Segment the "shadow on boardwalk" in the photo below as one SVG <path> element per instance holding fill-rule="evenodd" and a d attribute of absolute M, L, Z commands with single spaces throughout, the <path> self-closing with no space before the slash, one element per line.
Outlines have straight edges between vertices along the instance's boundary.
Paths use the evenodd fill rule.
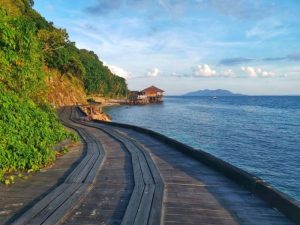
<path fill-rule="evenodd" d="M 3 217 L 0 216 L 0 224 L 4 224 L 7 225 L 11 224 L 35 204 L 42 199 L 61 184 L 66 178 L 76 167 L 82 159 L 86 153 L 86 151 L 82 144 L 77 146 L 72 147 L 69 153 L 59 158 L 55 163 L 53 167 L 46 169 L 41 172 L 34 174 L 27 180 L 18 180 L 17 183 L 9 187 L 2 186 L 0 189 L 1 193 L 0 204 L 2 209 L 7 209 L 11 212 Z M 19 207 L 15 207 L 9 208 L 11 206 L 16 206 L 19 205 Z"/>
<path fill-rule="evenodd" d="M 15 199 L 23 199 L 26 205 L 8 220 L 7 224 L 11 224 L 33 208 L 43 199 L 49 198 L 48 194 L 60 188 L 60 194 L 68 196 L 65 201 L 69 201 L 69 193 L 61 190 L 69 185 L 89 187 L 88 192 L 74 192 L 83 196 L 80 200 L 75 196 L 74 205 L 61 203 L 59 196 L 57 201 L 44 203 L 47 215 L 57 215 L 54 220 L 66 224 L 100 224 L 157 225 L 161 224 L 168 225 L 190 224 L 205 225 L 233 225 L 237 224 L 254 225 L 264 224 L 269 225 L 287 225 L 292 224 L 285 216 L 273 209 L 258 197 L 214 170 L 195 159 L 180 152 L 174 148 L 148 135 L 128 129 L 115 127 L 108 125 L 91 122 L 76 121 L 71 119 L 69 123 L 76 127 L 86 143 L 83 153 L 71 156 L 68 165 L 58 164 L 57 172 L 40 174 L 41 180 L 35 179 L 35 187 L 38 191 L 35 195 L 34 200 L 30 199 L 30 195 L 35 191 L 30 189 L 29 181 L 24 182 L 15 194 L 12 190 L 7 190 L 6 194 Z M 65 122 L 69 117 L 80 118 L 81 114 L 69 107 L 64 112 Z M 38 210 L 37 217 L 43 224 L 47 219 L 44 215 L 44 208 Z M 2 197 L 0 203 L 8 204 Z M 100 150 L 101 160 L 96 161 L 99 157 L 98 150 Z M 56 202 L 60 203 L 56 208 L 52 207 Z M 59 207 L 64 207 L 62 212 Z M 63 169 L 58 168 L 63 165 Z"/>
<path fill-rule="evenodd" d="M 155 162 L 159 167 L 168 190 L 166 194 L 165 209 L 165 224 L 246 224 L 260 224 L 277 225 L 281 224 L 285 225 L 292 224 L 287 218 L 276 210 L 271 208 L 269 205 L 255 195 L 235 183 L 227 178 L 191 157 L 187 156 L 180 152 L 151 137 L 129 129 L 119 128 L 113 128 L 125 133 L 130 137 L 135 139 L 144 145 L 150 151 Z"/>

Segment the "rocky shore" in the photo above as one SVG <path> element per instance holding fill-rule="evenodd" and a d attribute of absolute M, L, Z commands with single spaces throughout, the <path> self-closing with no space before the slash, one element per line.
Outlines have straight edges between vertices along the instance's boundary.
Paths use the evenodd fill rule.
<path fill-rule="evenodd" d="M 89 121 L 90 120 L 98 120 L 102 121 L 111 122 L 112 120 L 112 118 L 107 114 L 102 111 L 102 106 L 97 105 L 93 104 L 88 104 L 90 105 L 86 105 L 80 106 L 80 108 L 87 116 L 82 119 Z"/>
<path fill-rule="evenodd" d="M 127 103 L 127 99 L 119 99 L 105 98 L 101 96 L 89 96 L 87 100 L 88 104 L 79 106 L 81 109 L 87 116 L 81 119 L 89 121 L 90 120 L 98 120 L 102 121 L 111 122 L 112 118 L 102 110 L 104 109 L 102 108 L 112 106 L 116 106 Z"/>

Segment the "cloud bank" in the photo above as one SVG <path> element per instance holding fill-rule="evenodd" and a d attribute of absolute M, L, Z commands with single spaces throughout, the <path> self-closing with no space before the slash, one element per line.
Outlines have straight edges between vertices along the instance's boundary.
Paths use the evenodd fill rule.
<path fill-rule="evenodd" d="M 231 69 L 217 71 L 207 64 L 202 64 L 204 65 L 198 65 L 193 76 L 193 77 L 212 78 L 240 78 L 244 77 L 253 78 L 268 78 L 276 76 L 275 72 L 264 70 L 261 68 L 257 67 L 246 66 L 248 67 L 242 66 L 239 70 L 235 70 Z M 189 75 L 185 75 L 185 77 L 187 76 Z"/>
<path fill-rule="evenodd" d="M 112 73 L 118 76 L 122 77 L 127 80 L 131 78 L 131 73 L 120 67 L 113 65 L 108 64 L 104 62 L 103 64 L 109 68 Z"/>
<path fill-rule="evenodd" d="M 233 66 L 248 63 L 255 61 L 258 62 L 271 62 L 282 61 L 286 61 L 295 62 L 300 61 L 300 52 L 296 52 L 284 56 L 268 57 L 261 59 L 254 59 L 241 57 L 231 58 L 225 58 L 220 60 L 219 64 L 221 65 L 228 66 Z"/>
<path fill-rule="evenodd" d="M 260 68 L 258 68 L 247 66 L 249 67 L 241 67 L 241 71 L 243 72 L 249 77 L 255 78 L 256 77 L 264 77 L 262 78 L 274 77 L 275 75 L 275 73 L 270 71 L 266 71 Z"/>
<path fill-rule="evenodd" d="M 220 63 L 222 65 L 230 66 L 235 65 L 241 64 L 243 63 L 247 63 L 253 61 L 254 59 L 239 57 L 235 58 L 226 58 L 221 60 Z"/>
<path fill-rule="evenodd" d="M 156 77 L 160 74 L 160 70 L 158 68 L 154 68 L 148 72 L 147 75 L 149 77 Z"/>
<path fill-rule="evenodd" d="M 205 77 L 211 77 L 216 75 L 216 71 L 212 69 L 209 65 L 205 64 L 201 65 L 198 65 L 196 71 L 195 69 L 195 74 L 196 76 Z"/>
<path fill-rule="evenodd" d="M 214 69 L 210 66 L 206 64 L 202 64 L 204 65 L 198 65 L 195 71 L 194 76 L 195 77 L 208 77 L 206 78 L 213 77 L 234 77 L 236 76 L 235 72 L 231 69 L 218 71 Z"/>
<path fill-rule="evenodd" d="M 284 61 L 282 60 L 292 61 L 297 62 L 295 61 L 300 61 L 300 52 L 295 52 L 297 53 L 292 53 L 288 55 L 280 57 L 274 57 L 264 58 L 265 61 Z"/>

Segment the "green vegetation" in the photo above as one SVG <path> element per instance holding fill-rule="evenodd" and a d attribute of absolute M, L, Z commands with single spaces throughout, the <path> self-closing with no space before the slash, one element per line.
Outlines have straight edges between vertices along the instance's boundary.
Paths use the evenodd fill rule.
<path fill-rule="evenodd" d="M 4 10 L 0 8 L 0 79 L 1 83 L 5 85 L 7 89 L 16 93 L 20 93 L 24 97 L 32 97 L 36 96 L 36 91 L 40 92 L 43 88 L 43 75 L 41 71 L 42 62 L 40 58 L 40 52 L 39 43 L 35 36 L 36 29 L 34 23 L 25 17 L 21 17 L 17 18 L 8 16 Z"/>
<path fill-rule="evenodd" d="M 12 88 L 18 88 L 17 92 L 22 91 L 23 96 L 27 91 L 36 95 L 27 84 L 34 85 L 45 91 L 44 82 L 45 77 L 41 71 L 42 65 L 58 70 L 63 76 L 76 77 L 83 81 L 85 90 L 89 94 L 96 94 L 111 97 L 125 97 L 128 93 L 127 85 L 124 78 L 119 77 L 114 74 L 102 63 L 94 52 L 85 50 L 81 50 L 76 47 L 74 42 L 70 41 L 66 30 L 55 28 L 52 23 L 47 21 L 31 8 L 33 2 L 30 0 L 20 0 L 16 1 L 10 0 L 4 0 L 0 7 L 0 44 L 1 50 L 0 54 L 1 70 L 0 78 L 2 83 L 7 81 L 6 85 Z M 17 73 L 22 73 L 22 76 L 17 75 L 19 80 L 14 79 Z M 38 82 L 32 82 L 33 80 Z"/>
<path fill-rule="evenodd" d="M 80 60 L 84 67 L 86 74 L 90 75 L 84 77 L 84 82 L 85 88 L 88 94 L 93 94 L 102 93 L 104 96 L 117 97 L 127 96 L 127 86 L 125 82 L 124 78 L 119 77 L 114 75 L 98 58 L 96 54 L 90 51 L 84 50 L 79 51 Z M 111 90 L 115 90 L 112 93 Z"/>
<path fill-rule="evenodd" d="M 60 151 L 60 153 L 64 154 L 69 152 L 69 149 L 65 147 L 63 147 Z"/>
<path fill-rule="evenodd" d="M 48 102 L 48 90 L 46 80 L 53 75 L 49 72 L 45 72 L 45 68 L 50 68 L 46 71 L 59 71 L 62 76 L 67 77 L 71 80 L 75 78 L 84 84 L 84 88 L 88 94 L 94 94 L 111 97 L 121 97 L 127 95 L 128 91 L 126 83 L 124 79 L 113 74 L 98 58 L 93 52 L 76 48 L 75 44 L 69 40 L 67 31 L 55 28 L 51 22 L 47 22 L 42 16 L 32 9 L 33 0 L 2 0 L 0 7 L 0 138 L 0 180 L 8 184 L 14 182 L 14 176 L 4 175 L 8 172 L 20 170 L 35 171 L 55 160 L 55 154 L 52 150 L 55 144 L 67 138 L 76 139 L 75 135 L 65 130 L 58 120 L 54 110 Z"/>
<path fill-rule="evenodd" d="M 7 90 L 0 86 L 1 93 L 6 93 L 0 95 L 0 134 L 1 138 L 0 143 L 0 171 L 0 179 L 4 179 L 4 172 L 10 172 L 18 170 L 31 170 L 35 171 L 43 166 L 52 162 L 55 158 L 55 152 L 51 149 L 56 143 L 65 139 L 70 138 L 75 139 L 75 135 L 66 131 L 59 122 L 54 111 L 48 106 L 44 106 L 38 105 L 31 100 L 21 98 L 16 94 Z"/>

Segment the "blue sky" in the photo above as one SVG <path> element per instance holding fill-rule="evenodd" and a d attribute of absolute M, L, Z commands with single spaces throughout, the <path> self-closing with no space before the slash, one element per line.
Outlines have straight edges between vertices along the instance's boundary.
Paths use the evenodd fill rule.
<path fill-rule="evenodd" d="M 35 0 L 35 8 L 47 19 L 54 22 L 57 27 L 66 28 L 72 41 L 75 41 L 78 47 L 93 50 L 105 63 L 115 73 L 126 78 L 130 89 L 138 90 L 153 84 L 165 90 L 170 96 L 200 89 L 213 89 L 220 88 L 246 94 L 265 95 L 300 94 L 300 0 L 148 0 Z"/>

